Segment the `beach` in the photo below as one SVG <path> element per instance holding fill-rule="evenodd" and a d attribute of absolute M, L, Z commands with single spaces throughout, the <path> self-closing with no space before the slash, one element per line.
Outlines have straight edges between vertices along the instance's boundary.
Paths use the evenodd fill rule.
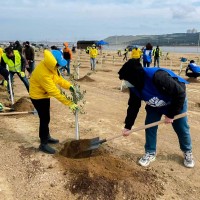
<path fill-rule="evenodd" d="M 200 66 L 200 56 L 195 46 L 187 52 L 176 47 L 162 48 L 163 54 L 159 66 L 172 70 L 190 82 L 187 86 L 188 110 L 188 119 L 191 132 L 195 165 L 193 169 L 185 168 L 183 164 L 183 155 L 179 147 L 177 137 L 171 125 L 160 124 L 158 132 L 157 158 L 147 169 L 138 165 L 138 161 L 144 152 L 145 134 L 144 130 L 134 132 L 128 137 L 120 137 L 102 144 L 90 157 L 75 159 L 62 156 L 58 153 L 66 142 L 75 139 L 75 117 L 69 109 L 55 99 L 51 98 L 51 114 L 50 131 L 52 136 L 60 140 L 60 144 L 52 146 L 58 151 L 54 156 L 38 152 L 39 140 L 38 135 L 39 117 L 31 114 L 7 116 L 0 116 L 1 120 L 0 147 L 1 151 L 0 158 L 0 200 L 40 200 L 44 199 L 57 200 L 94 200 L 98 199 L 105 200 L 130 200 L 134 199 L 141 200 L 151 199 L 166 200 L 170 199 L 183 200 L 189 199 L 198 200 L 200 196 L 200 184 L 199 180 L 200 174 L 200 136 L 199 132 L 200 102 L 200 79 L 189 78 L 185 76 L 185 70 L 190 60 L 195 60 Z M 107 50 L 105 46 L 101 55 L 97 57 L 98 62 L 96 72 L 91 72 L 88 53 L 78 50 L 73 56 L 71 67 L 72 74 L 75 68 L 80 63 L 79 78 L 76 82 L 80 85 L 81 90 L 86 90 L 84 110 L 86 114 L 79 114 L 79 131 L 81 139 L 88 139 L 98 137 L 104 139 L 120 134 L 123 129 L 129 95 L 126 89 L 121 90 L 122 83 L 118 77 L 118 71 L 124 63 L 123 56 L 119 57 L 116 50 Z M 16 76 L 14 83 L 15 101 L 29 96 L 23 84 Z M 144 125 L 145 111 L 143 102 L 138 118 L 135 123 L 134 128 Z M 3 104 L 11 107 L 6 90 L 0 87 L 0 99 Z M 43 52 L 36 52 L 36 66 L 43 58 Z M 181 58 L 187 58 L 186 62 L 181 62 Z M 68 80 L 70 76 L 63 76 Z M 168 58 L 165 56 L 169 52 Z"/>

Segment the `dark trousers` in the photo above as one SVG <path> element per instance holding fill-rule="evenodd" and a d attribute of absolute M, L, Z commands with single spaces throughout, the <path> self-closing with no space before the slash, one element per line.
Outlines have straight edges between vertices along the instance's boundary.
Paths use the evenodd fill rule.
<path fill-rule="evenodd" d="M 28 61 L 28 66 L 27 71 L 30 73 L 28 74 L 32 74 L 33 71 L 35 66 L 35 62 L 31 60 L 32 61 Z"/>
<path fill-rule="evenodd" d="M 24 84 L 28 92 L 29 92 L 29 82 L 27 78 L 26 79 L 26 75 L 25 77 L 21 77 L 19 73 L 17 72 L 11 72 L 10 70 L 9 75 L 10 73 L 11 84 L 13 82 L 13 78 L 16 73 L 20 79 Z M 9 85 L 7 88 L 9 93 L 10 93 L 9 90 Z"/>
<path fill-rule="evenodd" d="M 4 79 L 8 81 L 9 72 L 8 71 L 6 68 L 0 68 L 0 73 L 4 78 Z"/>
<path fill-rule="evenodd" d="M 128 60 L 127 55 L 129 53 L 125 53 L 124 56 L 123 61 L 126 60 L 127 61 Z"/>
<path fill-rule="evenodd" d="M 150 67 L 150 62 L 143 61 L 143 67 Z"/>
<path fill-rule="evenodd" d="M 50 114 L 50 98 L 46 98 L 48 99 L 31 99 L 32 102 L 34 106 L 38 113 L 40 121 L 39 129 L 39 133 L 40 141 L 42 144 L 46 144 L 48 143 L 48 139 L 50 136 L 49 132 Z"/>

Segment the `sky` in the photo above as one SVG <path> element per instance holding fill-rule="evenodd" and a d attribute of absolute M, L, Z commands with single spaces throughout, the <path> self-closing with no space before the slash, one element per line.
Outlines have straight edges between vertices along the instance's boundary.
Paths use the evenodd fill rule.
<path fill-rule="evenodd" d="M 64 41 L 75 42 L 78 40 L 99 40 L 104 39 L 110 36 L 133 35 L 153 35 L 177 33 L 186 33 L 187 30 L 195 28 L 200 33 L 200 0 L 0 0 L 0 41 L 13 41 L 17 40 L 24 41 L 56 41 L 60 42 Z"/>

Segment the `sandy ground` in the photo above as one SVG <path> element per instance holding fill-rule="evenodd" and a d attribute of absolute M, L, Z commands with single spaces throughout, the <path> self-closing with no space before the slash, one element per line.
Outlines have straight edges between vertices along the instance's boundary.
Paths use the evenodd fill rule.
<path fill-rule="evenodd" d="M 41 200 L 45 199 L 54 200 L 87 200 L 93 200 L 97 199 L 108 200 L 156 199 L 197 200 L 200 198 L 200 145 L 199 124 L 200 108 L 200 80 L 189 79 L 190 83 L 187 87 L 189 111 L 188 110 L 193 146 L 193 151 L 196 164 L 194 169 L 188 169 L 183 166 L 183 156 L 178 144 L 177 137 L 170 125 L 159 125 L 159 129 L 157 153 L 157 159 L 148 168 L 143 168 L 137 164 L 138 160 L 144 153 L 144 130 L 141 130 L 125 138 L 121 137 L 103 144 L 94 152 L 91 157 L 78 159 L 63 157 L 59 152 L 65 142 L 75 139 L 75 118 L 69 109 L 55 99 L 51 98 L 51 119 L 50 128 L 52 136 L 59 139 L 61 143 L 57 145 L 53 145 L 58 151 L 57 155 L 49 155 L 38 151 L 39 142 L 38 135 L 38 116 L 30 114 L 7 116 L 0 116 L 0 170 L 0 200 L 31 200 L 36 199 Z M 127 107 L 128 93 L 120 91 L 121 82 L 118 78 L 117 72 L 123 64 L 122 57 L 117 57 L 116 52 L 104 52 L 103 56 L 98 56 L 97 72 L 92 74 L 88 77 L 84 77 L 90 70 L 89 59 L 88 55 L 83 52 L 79 55 L 75 55 L 70 68 L 78 59 L 81 64 L 80 69 L 80 81 L 78 82 L 82 90 L 86 90 L 85 98 L 86 102 L 85 108 L 86 114 L 79 115 L 79 126 L 81 139 L 87 139 L 97 137 L 103 139 L 120 134 L 122 129 Z M 161 66 L 172 69 L 178 74 L 180 63 L 180 57 L 185 57 L 189 59 L 198 59 L 197 55 L 187 54 L 172 54 L 170 60 L 161 60 Z M 15 102 L 22 97 L 28 97 L 28 94 L 22 82 L 16 76 L 15 81 Z M 143 104 L 134 127 L 138 127 L 144 124 L 145 113 Z M 10 103 L 7 99 L 6 91 L 0 88 L 0 96 L 1 102 L 8 106 Z M 38 61 L 42 56 L 38 54 Z M 180 74 L 184 77 L 184 71 Z M 32 109 L 30 105 L 26 109 Z M 182 65 L 186 66 L 187 62 Z"/>

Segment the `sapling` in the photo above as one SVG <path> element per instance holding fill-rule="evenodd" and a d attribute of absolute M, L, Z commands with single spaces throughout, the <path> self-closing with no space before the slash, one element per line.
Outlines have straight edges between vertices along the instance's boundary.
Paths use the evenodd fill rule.
<path fill-rule="evenodd" d="M 78 105 L 78 110 L 73 111 L 73 112 L 75 116 L 75 136 L 76 140 L 79 140 L 80 138 L 79 131 L 78 114 L 78 113 L 85 114 L 84 107 L 84 106 L 86 102 L 84 99 L 84 96 L 86 92 L 85 90 L 83 91 L 81 91 L 80 87 L 71 76 L 71 83 L 73 83 L 74 91 L 71 91 L 71 96 L 68 96 L 65 92 L 61 90 L 61 93 L 65 95 L 68 100 L 72 101 Z"/>

